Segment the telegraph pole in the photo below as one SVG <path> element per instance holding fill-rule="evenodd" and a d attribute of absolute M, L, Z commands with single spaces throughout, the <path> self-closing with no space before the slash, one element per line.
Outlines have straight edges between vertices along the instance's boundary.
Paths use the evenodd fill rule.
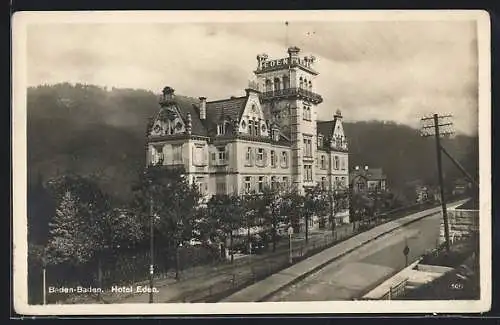
<path fill-rule="evenodd" d="M 450 115 L 446 115 L 440 116 L 434 113 L 432 117 L 425 117 L 421 119 L 422 123 L 422 136 L 426 137 L 431 136 L 435 136 L 436 146 L 437 164 L 441 198 L 441 202 L 443 217 L 444 224 L 445 240 L 446 249 L 449 253 L 450 248 L 450 244 L 449 225 L 445 198 L 444 193 L 444 183 L 442 171 L 442 160 L 441 153 L 442 147 L 440 141 L 441 136 L 448 135 L 452 134 L 453 132 L 449 130 L 440 130 L 440 127 L 445 127 L 452 126 L 452 122 L 443 122 L 444 119 L 452 117 Z M 432 123 L 428 124 L 429 120 Z"/>

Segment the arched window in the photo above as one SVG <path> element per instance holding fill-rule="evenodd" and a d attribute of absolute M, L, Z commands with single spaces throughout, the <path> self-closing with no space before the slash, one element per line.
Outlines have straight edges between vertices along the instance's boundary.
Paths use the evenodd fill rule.
<path fill-rule="evenodd" d="M 281 82 L 279 78 L 275 78 L 274 81 L 274 91 L 279 91 L 281 87 Z"/>
<path fill-rule="evenodd" d="M 290 88 L 290 81 L 288 76 L 285 75 L 282 77 L 283 81 L 283 89 L 287 89 Z"/>
<path fill-rule="evenodd" d="M 272 84 L 271 80 L 267 79 L 266 78 L 265 85 L 266 92 L 271 91 L 272 91 Z"/>
<path fill-rule="evenodd" d="M 248 133 L 249 135 L 253 135 L 254 124 L 253 120 L 249 120 L 248 125 Z"/>
<path fill-rule="evenodd" d="M 303 84 L 304 82 L 302 78 L 303 77 L 300 77 L 299 82 L 299 87 L 302 88 L 303 88 Z"/>
<path fill-rule="evenodd" d="M 334 162 L 335 170 L 338 170 L 339 168 L 339 157 L 337 156 L 334 157 Z"/>
<path fill-rule="evenodd" d="M 312 91 L 312 83 L 310 80 L 308 86 L 309 91 Z"/>
<path fill-rule="evenodd" d="M 306 91 L 308 88 L 308 82 L 306 78 L 304 78 L 304 83 L 302 87 L 300 88 L 304 88 Z"/>

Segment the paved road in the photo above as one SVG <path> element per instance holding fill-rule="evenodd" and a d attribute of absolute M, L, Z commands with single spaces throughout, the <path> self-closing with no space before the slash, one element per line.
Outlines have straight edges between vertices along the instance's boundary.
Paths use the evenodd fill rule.
<path fill-rule="evenodd" d="M 387 278 L 396 271 L 403 268 L 406 262 L 403 252 L 406 242 L 411 250 L 408 257 L 408 263 L 413 262 L 427 250 L 434 248 L 438 244 L 439 233 L 440 215 L 439 213 L 403 227 L 364 246 L 330 264 L 298 283 L 274 295 L 265 301 L 314 301 L 337 300 L 348 300 L 359 297 Z"/>

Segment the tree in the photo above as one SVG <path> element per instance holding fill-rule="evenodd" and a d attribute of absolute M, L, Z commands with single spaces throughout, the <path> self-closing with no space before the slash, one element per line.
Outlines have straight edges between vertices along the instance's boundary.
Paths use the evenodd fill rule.
<path fill-rule="evenodd" d="M 309 222 L 314 215 L 318 215 L 319 213 L 323 213 L 324 209 L 324 204 L 321 187 L 318 185 L 311 188 L 306 189 L 305 194 L 303 198 L 303 202 L 301 212 L 305 222 L 305 237 L 306 243 L 308 242 Z"/>
<path fill-rule="evenodd" d="M 162 166 L 149 166 L 144 173 L 138 184 L 134 188 L 135 196 L 133 204 L 133 209 L 137 215 L 141 216 L 143 227 L 148 229 L 151 221 L 153 224 L 156 250 L 164 250 L 171 256 L 175 256 L 176 279 L 179 277 L 179 258 L 178 260 L 179 247 L 185 242 L 194 237 L 194 231 L 196 228 L 196 217 L 198 213 L 198 206 L 201 196 L 198 190 L 194 184 L 190 184 L 184 174 L 184 169 L 180 168 L 166 168 Z"/>
<path fill-rule="evenodd" d="M 271 234 L 272 248 L 273 253 L 276 249 L 277 235 L 277 229 L 279 224 L 282 220 L 281 215 L 281 205 L 283 204 L 283 200 L 278 189 L 272 188 L 267 186 L 263 188 L 262 193 L 259 193 L 257 197 L 259 200 L 258 206 L 259 206 L 258 212 L 262 217 L 262 224 L 265 228 L 269 230 Z"/>
<path fill-rule="evenodd" d="M 258 216 L 260 208 L 258 203 L 260 202 L 259 197 L 254 193 L 249 194 L 245 194 L 240 197 L 242 206 L 244 211 L 244 216 L 243 220 L 244 224 L 247 229 L 247 241 L 249 252 L 251 252 L 250 248 L 251 242 L 251 228 L 255 226 L 259 226 L 260 225 Z"/>
<path fill-rule="evenodd" d="M 234 194 L 224 195 L 217 194 L 211 197 L 207 204 L 208 218 L 211 225 L 212 232 L 219 233 L 221 238 L 225 241 L 229 238 L 229 248 L 231 259 L 231 264 L 234 260 L 233 243 L 233 231 L 242 226 L 242 222 L 244 211 L 240 197 Z"/>
<path fill-rule="evenodd" d="M 288 188 L 282 195 L 281 215 L 285 216 L 285 219 L 288 224 L 293 227 L 295 233 L 300 232 L 300 223 L 301 213 L 304 201 L 304 197 L 300 195 L 296 189 L 292 188 Z"/>
<path fill-rule="evenodd" d="M 55 214 L 52 220 L 49 224 L 49 239 L 47 245 L 47 261 L 51 264 L 69 263 L 74 265 L 81 264 L 89 260 L 92 255 L 92 242 L 88 237 L 88 228 L 78 198 L 68 190 L 66 191 L 59 204 Z"/>

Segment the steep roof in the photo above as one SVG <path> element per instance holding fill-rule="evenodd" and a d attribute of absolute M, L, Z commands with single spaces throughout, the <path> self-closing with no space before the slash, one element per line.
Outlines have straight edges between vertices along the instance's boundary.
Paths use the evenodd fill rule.
<path fill-rule="evenodd" d="M 192 134 L 194 135 L 207 136 L 208 132 L 206 126 L 201 122 L 199 115 L 199 100 L 191 97 L 182 96 L 176 95 L 175 98 L 176 106 L 177 106 L 184 121 L 187 121 L 187 114 L 190 113 L 192 122 Z"/>
<path fill-rule="evenodd" d="M 363 169 L 361 169 L 357 171 L 355 170 L 350 173 L 350 179 L 352 179 L 358 175 L 362 176 L 363 177 L 369 181 L 384 180 L 386 179 L 386 175 L 383 172 L 382 168 L 368 168 L 367 172 Z"/>
<path fill-rule="evenodd" d="M 207 110 L 207 120 L 212 123 L 216 124 L 226 118 L 231 121 L 239 120 L 242 114 L 246 104 L 247 100 L 247 96 L 240 97 L 234 97 L 227 99 L 207 102 L 206 106 Z"/>
<path fill-rule="evenodd" d="M 318 134 L 322 134 L 325 138 L 329 138 L 333 133 L 333 131 L 335 128 L 336 123 L 337 119 L 335 117 L 335 119 L 328 121 L 317 121 L 317 132 Z"/>

